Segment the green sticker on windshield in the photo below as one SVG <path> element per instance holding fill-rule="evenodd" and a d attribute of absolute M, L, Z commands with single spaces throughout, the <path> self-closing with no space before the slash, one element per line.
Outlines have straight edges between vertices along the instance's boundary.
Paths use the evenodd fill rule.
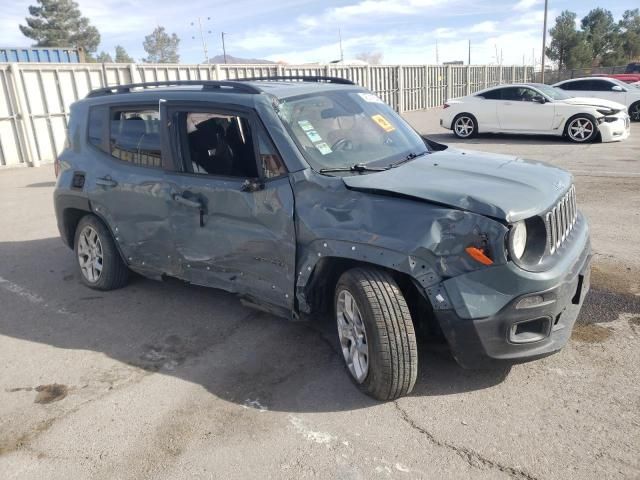
<path fill-rule="evenodd" d="M 298 122 L 299 126 L 305 131 L 313 130 L 314 128 L 312 124 L 309 121 L 305 120 L 301 120 L 299 121 Z"/>
<path fill-rule="evenodd" d="M 310 130 L 305 132 L 307 136 L 312 142 L 317 143 L 315 142 L 320 142 L 322 141 L 322 137 L 314 130 Z"/>
<path fill-rule="evenodd" d="M 320 142 L 322 143 L 318 143 L 315 145 L 322 155 L 326 155 L 332 153 L 332 151 L 328 144 L 324 142 Z"/>

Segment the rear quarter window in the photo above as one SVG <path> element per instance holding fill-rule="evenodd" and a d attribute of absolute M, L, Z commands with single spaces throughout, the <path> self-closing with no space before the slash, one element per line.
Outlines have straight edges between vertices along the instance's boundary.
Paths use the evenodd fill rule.
<path fill-rule="evenodd" d="M 96 107 L 92 107 L 89 109 L 87 133 L 87 139 L 88 143 L 108 153 L 107 142 L 105 141 L 106 131 L 105 127 L 108 108 L 101 106 Z"/>

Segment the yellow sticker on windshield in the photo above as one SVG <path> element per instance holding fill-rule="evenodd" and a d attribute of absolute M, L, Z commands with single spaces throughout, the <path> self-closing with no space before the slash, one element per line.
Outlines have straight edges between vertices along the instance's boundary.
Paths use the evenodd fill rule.
<path fill-rule="evenodd" d="M 395 130 L 395 127 L 383 116 L 379 114 L 377 114 L 370 117 L 377 124 L 385 131 L 387 132 L 391 132 Z"/>

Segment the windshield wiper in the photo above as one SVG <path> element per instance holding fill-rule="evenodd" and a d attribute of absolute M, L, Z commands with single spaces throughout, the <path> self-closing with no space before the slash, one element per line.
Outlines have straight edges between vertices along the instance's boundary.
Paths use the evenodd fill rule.
<path fill-rule="evenodd" d="M 418 153 L 411 152 L 404 158 L 394 163 L 390 164 L 388 168 L 394 168 L 416 158 L 424 155 L 431 152 L 429 150 L 425 150 L 424 152 Z"/>
<path fill-rule="evenodd" d="M 370 167 L 362 163 L 358 163 L 347 167 L 325 168 L 319 170 L 320 173 L 341 172 L 365 172 L 370 171 L 374 172 L 387 170 L 391 167 Z"/>

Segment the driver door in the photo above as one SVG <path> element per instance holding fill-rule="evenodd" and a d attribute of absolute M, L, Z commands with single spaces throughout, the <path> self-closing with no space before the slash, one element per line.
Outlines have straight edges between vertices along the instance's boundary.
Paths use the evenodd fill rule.
<path fill-rule="evenodd" d="M 168 149 L 180 170 L 168 176 L 171 193 L 170 221 L 175 248 L 178 276 L 192 283 L 219 288 L 249 297 L 253 303 L 293 309 L 296 242 L 293 217 L 294 199 L 287 172 L 266 131 L 253 111 L 219 106 L 214 104 L 162 101 L 160 113 Z"/>
<path fill-rule="evenodd" d="M 497 114 L 501 130 L 505 131 L 538 132 L 551 131 L 555 112 L 555 107 L 553 102 L 540 103 L 532 99 L 541 95 L 536 91 L 527 87 L 508 87 L 503 89 L 502 96 L 502 100 L 498 104 Z"/>

